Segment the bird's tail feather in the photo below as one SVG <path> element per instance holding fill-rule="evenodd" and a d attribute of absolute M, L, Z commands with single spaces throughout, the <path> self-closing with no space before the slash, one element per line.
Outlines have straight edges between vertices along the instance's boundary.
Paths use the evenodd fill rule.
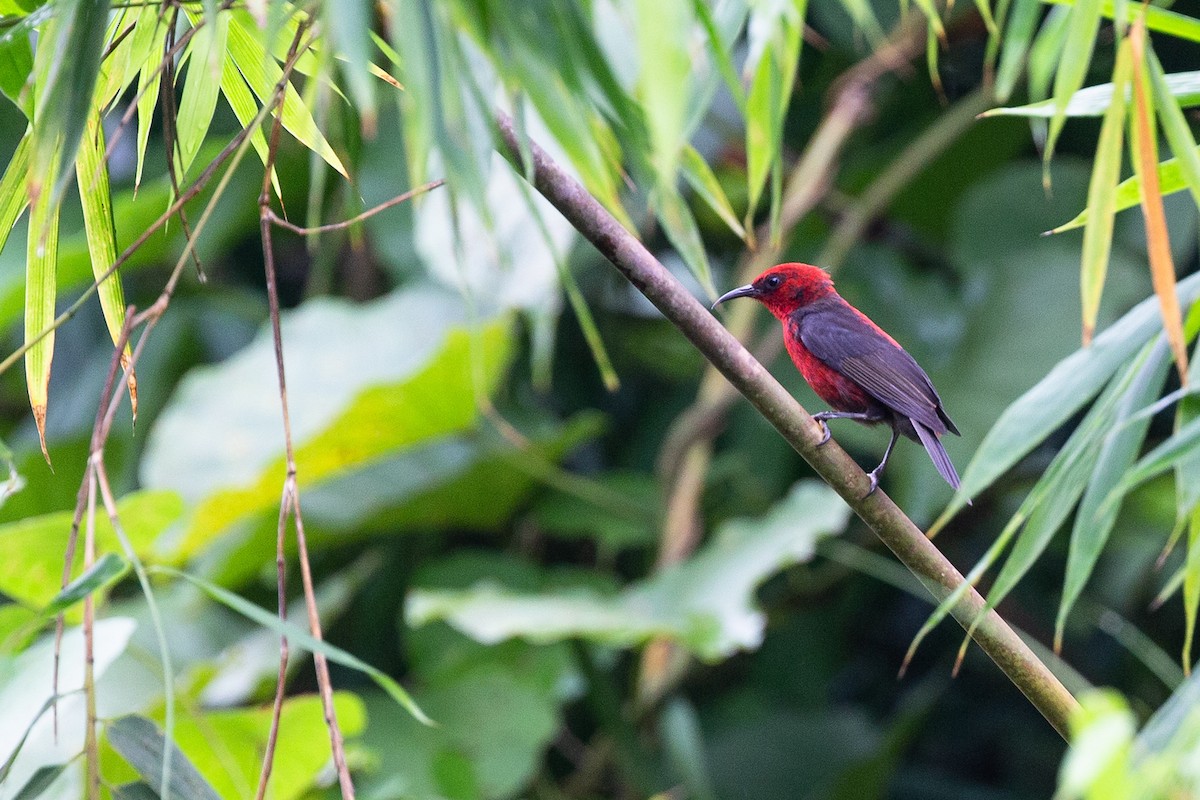
<path fill-rule="evenodd" d="M 932 460 L 938 472 L 956 491 L 960 485 L 960 480 L 955 468 L 942 444 L 936 434 L 931 429 L 913 419 L 912 423 L 922 443 Z"/>

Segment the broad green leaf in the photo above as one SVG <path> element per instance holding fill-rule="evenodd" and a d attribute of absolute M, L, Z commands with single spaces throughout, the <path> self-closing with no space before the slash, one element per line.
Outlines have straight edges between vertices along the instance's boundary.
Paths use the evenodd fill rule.
<path fill-rule="evenodd" d="M 105 734 L 109 743 L 144 780 L 153 786 L 158 786 L 168 748 L 172 751 L 169 761 L 172 766 L 169 784 L 159 792 L 163 796 L 169 795 L 178 798 L 193 798 L 197 800 L 220 800 L 220 796 L 195 768 L 186 756 L 173 741 L 168 741 L 155 723 L 144 717 L 130 715 L 119 718 L 105 726 Z"/>
<path fill-rule="evenodd" d="M 229 12 L 228 53 L 261 103 L 271 102 L 276 86 L 282 78 L 282 69 L 267 53 L 259 40 L 253 19 L 248 12 L 235 9 Z M 332 167 L 345 177 L 349 177 L 345 167 L 319 130 L 296 89 L 289 81 L 286 85 L 280 114 L 283 127 L 305 146 L 316 152 Z"/>
<path fill-rule="evenodd" d="M 1082 86 L 1091 62 L 1092 54 L 1101 19 L 1101 0 L 1077 0 L 1072 6 L 1061 58 L 1056 71 L 1053 91 L 1054 113 L 1050 120 L 1049 131 L 1044 154 L 1044 163 L 1048 166 L 1053 155 L 1056 143 L 1065 122 L 1065 111 L 1070 99 Z"/>
<path fill-rule="evenodd" d="M 995 83 L 994 94 L 997 102 L 1006 102 L 1011 95 L 1024 69 L 1037 24 L 1041 17 L 1042 3 L 1038 0 L 1014 0 L 1002 42 Z"/>
<path fill-rule="evenodd" d="M 100 67 L 109 8 L 109 0 L 61 0 L 55 4 L 55 15 L 39 32 L 38 48 L 35 56 L 36 88 L 34 99 L 32 169 L 29 178 L 29 196 L 34 199 L 45 189 L 52 194 L 55 206 L 60 201 L 68 176 L 65 165 L 74 163 L 76 150 L 87 124 Z"/>
<path fill-rule="evenodd" d="M 1193 42 L 1200 42 L 1200 20 L 1162 7 L 1131 3 L 1125 6 L 1127 21 L 1132 22 L 1138 14 L 1145 12 L 1146 26 L 1149 30 L 1170 35 Z M 1115 7 L 1114 0 L 1101 0 L 1101 13 L 1110 19 L 1114 17 Z M 1075 6 L 1075 0 L 1045 0 L 1045 2 L 1066 6 Z"/>
<path fill-rule="evenodd" d="M 189 42 L 185 52 L 189 55 L 188 68 L 176 119 L 177 147 L 181 180 L 186 176 L 209 130 L 221 85 L 227 48 L 230 13 L 216 14 L 215 24 L 206 18 L 206 24 L 200 27 Z"/>
<path fill-rule="evenodd" d="M 104 159 L 106 147 L 101 119 L 98 113 L 92 113 L 76 159 L 76 171 L 89 254 L 93 273 L 100 282 L 97 293 L 110 335 L 115 344 L 119 339 L 126 320 L 126 306 L 119 271 L 103 277 L 117 260 L 117 247 L 108 169 Z M 138 406 L 136 374 L 131 370 L 127 379 L 133 416 L 136 421 Z M 128 367 L 132 349 L 127 341 L 121 357 L 122 367 Z"/>
<path fill-rule="evenodd" d="M 376 124 L 376 108 L 374 80 L 370 74 L 371 33 L 374 4 L 366 0 L 342 0 L 342 2 L 322 4 L 322 14 L 332 45 L 344 59 L 341 68 L 365 133 L 373 136 Z"/>
<path fill-rule="evenodd" d="M 49 382 L 56 334 L 50 328 L 55 317 L 57 290 L 57 261 L 59 226 L 59 208 L 47 186 L 32 203 L 27 234 L 27 254 L 25 275 L 24 328 L 25 341 L 29 348 L 25 354 L 26 386 L 43 454 L 49 462 L 45 435 Z M 42 180 L 51 185 L 55 183 L 52 172 L 38 172 L 39 164 L 31 161 L 28 184 L 32 193 L 34 182 Z M 36 136 L 33 142 L 35 152 L 37 143 Z"/>
<path fill-rule="evenodd" d="M 329 661 L 363 673 L 369 677 L 402 707 L 423 724 L 433 724 L 432 720 L 425 715 L 399 683 L 385 673 L 330 643 L 314 638 L 308 631 L 292 622 L 282 621 L 276 615 L 221 587 L 190 574 L 169 567 L 155 567 L 153 571 L 183 579 L 198 587 L 214 600 L 260 625 L 286 637 L 293 648 L 299 648 L 325 656 Z"/>
<path fill-rule="evenodd" d="M 64 553 L 73 518 L 73 512 L 64 511 L 23 519 L 0 526 L 0 592 L 28 607 L 39 610 L 50 604 L 58 594 L 63 570 Z M 161 560 L 154 544 L 159 536 L 180 517 L 183 509 L 179 497 L 171 492 L 138 491 L 118 500 L 118 510 L 123 528 L 130 538 L 136 552 L 144 559 Z M 98 551 L 104 553 L 121 552 L 120 544 L 105 514 L 98 512 L 95 526 Z M 78 553 L 74 575 L 80 574 L 82 559 Z"/>
<path fill-rule="evenodd" d="M 271 721 L 270 704 L 240 708 L 202 709 L 181 715 L 171 736 L 177 755 L 181 753 L 189 759 L 192 767 L 217 796 L 223 798 L 242 797 L 257 784 Z M 268 796 L 277 800 L 298 800 L 316 789 L 329 762 L 329 740 L 320 697 L 313 693 L 285 698 L 280 717 L 281 737 L 272 768 Z M 341 733 L 349 739 L 359 737 L 366 725 L 365 709 L 361 700 L 350 692 L 336 691 L 332 697 Z M 107 777 L 115 778 L 129 771 L 128 765 L 116 763 L 118 758 L 106 759 L 102 750 L 102 768 Z M 159 785 L 159 775 L 152 773 L 144 778 L 152 786 Z M 186 800 L 192 795 L 182 795 L 173 790 L 170 795 L 177 800 Z"/>
<path fill-rule="evenodd" d="M 41 767 L 64 762 L 64 754 L 83 752 L 86 721 L 86 703 L 82 691 L 84 675 L 84 637 L 81 627 L 68 627 L 62 639 L 61 648 L 56 648 L 54 634 L 46 635 L 20 654 L 0 657 L 0 673 L 6 677 L 0 684 L 0 708 L 4 709 L 5 724 L 0 727 L 0 782 L 5 788 L 25 785 Z M 134 620 L 122 616 L 97 619 L 94 630 L 94 677 L 98 683 L 117 658 L 126 651 L 136 627 Z M 59 667 L 57 706 L 58 724 L 57 734 L 49 719 L 54 696 L 52 680 L 57 652 Z"/>
<path fill-rule="evenodd" d="M 1113 101 L 1113 83 L 1106 83 L 1081 89 L 1069 98 L 1064 115 L 1070 117 L 1103 117 Z M 1156 97 L 1173 98 L 1179 107 L 1191 107 L 1200 105 L 1200 71 L 1164 74 L 1160 83 L 1156 85 Z M 1011 116 L 1051 118 L 1055 111 L 1055 103 L 1052 99 L 1020 106 L 997 108 L 985 112 L 982 117 Z M 1128 99 L 1128 87 L 1122 94 Z M 1161 76 L 1161 64 L 1158 72 Z"/>
<path fill-rule="evenodd" d="M 848 520 L 848 509 L 830 489 L 812 482 L 801 482 L 761 520 L 734 520 L 721 527 L 714 540 L 686 562 L 667 569 L 616 594 L 603 594 L 589 588 L 532 594 L 517 593 L 486 582 L 462 591 L 424 589 L 411 593 L 405 615 L 414 626 L 442 619 L 483 644 L 519 637 L 538 644 L 579 637 L 617 646 L 631 646 L 662 635 L 674 638 L 705 660 L 714 661 L 742 649 L 754 649 L 761 643 L 766 619 L 754 603 L 754 592 L 765 579 L 786 566 L 811 559 L 818 539 L 838 533 Z"/>
<path fill-rule="evenodd" d="M 1118 508 L 1114 506 L 1102 508 L 1105 498 L 1135 460 L 1150 424 L 1149 417 L 1135 421 L 1131 419 L 1138 410 L 1154 400 L 1162 386 L 1168 364 L 1167 350 L 1160 339 L 1129 389 L 1119 399 L 1111 428 L 1106 434 L 1092 474 L 1075 519 L 1071 535 L 1062 595 L 1057 616 L 1055 637 L 1056 649 L 1060 649 L 1067 619 L 1092 573 L 1117 518 Z"/>
<path fill-rule="evenodd" d="M 300 487 L 311 487 L 425 441 L 472 428 L 477 420 L 476 396 L 486 396 L 498 381 L 510 353 L 510 324 L 504 317 L 478 321 L 476 331 L 470 331 L 462 301 L 445 291 L 419 288 L 399 291 L 363 306 L 330 298 L 315 299 L 284 316 L 282 328 L 288 362 L 288 396 Z M 196 506 L 182 545 L 187 553 L 247 515 L 276 507 L 285 470 L 272 337 L 266 327 L 249 347 L 221 364 L 197 369 L 183 381 L 151 432 L 142 467 L 142 485 L 174 488 Z M 210 433 L 215 430 L 226 432 L 218 441 Z"/>
<path fill-rule="evenodd" d="M 1105 115 L 1094 159 L 1093 169 L 1088 192 L 1088 207 L 1094 211 L 1085 226 L 1081 260 L 1081 280 L 1083 345 L 1089 345 L 1093 336 L 1099 312 L 1101 297 L 1110 258 L 1115 213 L 1116 191 L 1123 158 L 1123 135 L 1126 119 L 1126 89 L 1132 77 L 1131 46 L 1127 39 L 1120 45 L 1113 73 L 1113 85 L 1119 88 Z"/>
<path fill-rule="evenodd" d="M 1175 89 L 1171 82 L 1179 75 L 1166 75 L 1154 51 L 1147 50 L 1147 61 L 1158 117 L 1173 155 L 1178 159 L 1180 171 L 1196 203 L 1200 207 L 1200 153 L 1186 117 L 1181 108 L 1191 104 L 1200 104 L 1200 72 L 1190 73 L 1195 77 L 1193 103 L 1187 102 Z"/>
<path fill-rule="evenodd" d="M 0 37 L 0 91 L 20 109 L 28 119 L 33 120 L 33 94 L 29 85 L 29 80 L 33 67 L 33 54 L 27 26 L 18 24 L 17 28 Z"/>
<path fill-rule="evenodd" d="M 687 144 L 682 151 L 681 167 L 684 178 L 697 194 L 739 238 L 745 240 L 746 232 L 716 176 L 705 160 L 695 148 Z"/>
<path fill-rule="evenodd" d="M 1137 352 L 1152 335 L 1162 328 L 1157 298 L 1148 298 L 1133 308 L 1118 321 L 1098 335 L 1090 347 L 1078 351 L 1057 364 L 1042 381 L 1025 393 L 1006 409 L 982 442 L 964 473 L 961 487 L 935 525 L 938 530 L 965 505 L 966 499 L 978 495 L 1074 414 L 1095 395 L 1117 369 Z M 1200 276 L 1192 276 L 1179 282 L 1179 296 L 1182 303 L 1191 303 L 1200 293 Z"/>
<path fill-rule="evenodd" d="M 1158 163 L 1158 172 L 1161 194 L 1166 195 L 1187 189 L 1188 185 L 1178 158 L 1172 158 Z M 1119 183 L 1116 195 L 1116 211 L 1121 211 L 1139 204 L 1141 195 L 1141 180 L 1136 174 Z M 1055 234 L 1065 232 L 1085 225 L 1089 216 L 1089 210 L 1085 209 L 1072 219 L 1046 233 Z M 1200 157 L 1200 147 L 1192 154 Z"/>

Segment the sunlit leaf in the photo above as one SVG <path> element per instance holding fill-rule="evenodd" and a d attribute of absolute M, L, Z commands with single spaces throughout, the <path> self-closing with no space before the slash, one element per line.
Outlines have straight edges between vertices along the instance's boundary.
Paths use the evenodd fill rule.
<path fill-rule="evenodd" d="M 32 205 L 28 224 L 24 317 L 25 342 L 30 346 L 25 355 L 26 386 L 44 456 L 49 461 L 45 435 L 49 382 L 56 334 L 50 328 L 55 317 L 57 286 L 56 274 L 59 227 L 59 208 L 47 186 L 45 191 L 40 191 Z M 43 173 L 39 179 L 54 184 L 53 173 Z M 30 183 L 39 165 L 30 163 Z"/>
<path fill-rule="evenodd" d="M 168 31 L 167 23 L 154 6 L 149 5 L 142 8 L 134 35 L 139 41 L 134 45 L 144 47 L 148 55 L 140 70 L 138 85 L 137 116 L 138 120 L 137 147 L 137 165 L 135 175 L 135 185 L 140 185 L 143 171 L 150 132 L 159 98 L 162 73 L 159 69 Z"/>
<path fill-rule="evenodd" d="M 62 612 L 94 593 L 102 591 L 120 580 L 129 570 L 129 564 L 120 556 L 112 552 L 107 552 L 100 556 L 94 564 L 73 580 L 54 597 L 42 612 L 44 616 L 52 616 Z"/>
<path fill-rule="evenodd" d="M 692 67 L 689 51 L 694 25 L 691 0 L 636 0 L 634 5 L 639 63 L 638 85 L 641 104 L 645 111 L 650 136 L 651 156 L 659 184 L 674 185 L 681 150 L 684 143 L 684 131 L 690 94 L 689 85 Z"/>
<path fill-rule="evenodd" d="M 118 341 L 126 319 L 126 306 L 119 272 L 103 277 L 117 259 L 117 247 L 108 169 L 105 159 L 105 138 L 99 114 L 95 113 L 90 117 L 76 160 L 76 170 L 89 254 L 93 272 L 97 280 L 101 280 L 97 293 L 109 332 L 114 343 Z M 128 386 L 133 416 L 136 421 L 138 406 L 136 374 L 131 370 L 128 377 Z M 121 357 L 122 366 L 127 368 L 131 355 L 130 346 L 127 341 Z"/>
<path fill-rule="evenodd" d="M 697 194 L 739 238 L 745 240 L 746 232 L 712 169 L 694 147 L 687 145 L 683 150 L 681 164 L 683 176 L 691 187 Z"/>
<path fill-rule="evenodd" d="M 1176 12 L 1162 7 L 1137 3 L 1128 3 L 1124 6 L 1128 22 L 1133 22 L 1136 16 L 1145 12 L 1146 28 L 1152 31 L 1163 33 L 1193 42 L 1200 42 L 1200 19 Z M 1100 13 L 1109 18 L 1114 17 L 1115 5 L 1114 0 L 1102 0 Z M 1045 2 L 1066 6 L 1075 6 L 1075 0 L 1045 0 Z"/>
<path fill-rule="evenodd" d="M 1184 170 L 1178 158 L 1171 158 L 1158 164 L 1157 171 L 1162 195 L 1168 195 L 1188 188 L 1187 180 L 1184 176 Z M 1139 176 L 1135 174 L 1121 182 L 1117 188 L 1115 203 L 1117 212 L 1139 205 L 1141 194 L 1141 181 Z M 1053 234 L 1065 232 L 1085 225 L 1089 216 L 1089 210 L 1085 208 L 1075 218 L 1047 232 Z M 1200 158 L 1200 148 L 1193 154 Z"/>
<path fill-rule="evenodd" d="M 1194 200 L 1200 207 L 1200 153 L 1186 117 L 1181 108 L 1187 104 L 1184 98 L 1179 96 L 1172 86 L 1172 79 L 1177 79 L 1179 75 L 1166 75 L 1156 55 L 1151 49 L 1146 53 L 1153 94 L 1153 101 L 1166 138 L 1179 166 L 1180 172 L 1192 194 Z M 1200 72 L 1192 74 L 1196 77 L 1194 101 L 1200 104 Z M 1160 163 L 1159 167 L 1160 181 L 1162 167 Z"/>
<path fill-rule="evenodd" d="M 216 15 L 215 21 L 206 20 L 206 24 L 199 27 L 187 46 L 189 65 L 177 113 L 176 123 L 179 170 L 181 177 L 187 174 L 209 130 L 221 85 L 221 77 L 226 56 L 230 15 L 222 12 Z"/>
<path fill-rule="evenodd" d="M 28 32 L 23 25 L 0 38 L 0 91 L 24 113 L 27 119 L 33 119 L 33 94 L 29 85 L 29 80 L 33 67 L 33 53 Z"/>
<path fill-rule="evenodd" d="M 1066 117 L 1103 117 L 1113 101 L 1113 83 L 1105 83 L 1081 89 L 1069 98 L 1065 111 Z M 1156 97 L 1173 97 L 1178 106 L 1189 107 L 1200 105 L 1200 71 L 1163 74 L 1161 83 L 1156 86 Z M 1051 118 L 1055 111 L 1055 100 L 1046 100 L 1021 106 L 996 108 L 983 113 L 982 117 L 1011 116 Z M 1123 95 L 1128 99 L 1128 87 Z M 1161 75 L 1161 64 L 1158 71 Z"/>
<path fill-rule="evenodd" d="M 1013 4 L 1002 40 L 994 91 L 997 102 L 1006 102 L 1011 95 L 1024 69 L 1035 31 L 1041 16 L 1042 5 L 1040 0 L 1016 0 Z"/>
<path fill-rule="evenodd" d="M 1131 44 L 1126 40 L 1120 47 L 1113 73 L 1113 84 L 1119 89 L 1105 114 L 1095 155 L 1093 169 L 1088 192 L 1088 207 L 1093 210 L 1085 227 L 1081 259 L 1081 291 L 1082 299 L 1083 345 L 1089 345 L 1093 337 L 1111 250 L 1115 212 L 1116 190 L 1123 158 L 1123 135 L 1126 113 L 1126 88 L 1132 76 Z"/>
<path fill-rule="evenodd" d="M 147 783 L 157 786 L 163 773 L 163 763 L 166 758 L 167 747 L 173 751 L 169 760 L 171 765 L 169 786 L 163 787 L 163 792 L 169 792 L 170 796 L 200 800 L 221 800 L 216 792 L 198 772 L 184 753 L 180 751 L 173 741 L 168 741 L 155 723 L 141 716 L 123 716 L 108 724 L 104 729 L 108 742 L 137 772 Z"/>

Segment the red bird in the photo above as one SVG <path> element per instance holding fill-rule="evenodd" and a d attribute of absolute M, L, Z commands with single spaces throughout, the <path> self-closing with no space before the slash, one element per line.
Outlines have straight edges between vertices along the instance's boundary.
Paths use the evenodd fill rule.
<path fill-rule="evenodd" d="M 870 472 L 870 494 L 874 492 L 900 433 L 924 446 L 941 476 L 956 490 L 960 479 L 939 438 L 945 432 L 960 434 L 946 412 L 930 379 L 913 358 L 893 339 L 836 292 L 828 272 L 808 264 L 790 263 L 769 268 L 750 284 L 735 289 L 720 297 L 713 306 L 734 298 L 751 297 L 763 303 L 782 324 L 785 344 L 795 365 L 816 394 L 835 410 L 812 415 L 824 429 L 821 445 L 831 437 L 825 419 L 851 419 L 867 424 L 887 422 L 893 434 L 880 464 Z"/>

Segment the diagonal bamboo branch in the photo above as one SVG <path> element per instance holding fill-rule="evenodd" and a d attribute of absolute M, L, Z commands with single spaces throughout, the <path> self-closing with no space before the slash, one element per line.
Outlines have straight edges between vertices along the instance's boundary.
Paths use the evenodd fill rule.
<path fill-rule="evenodd" d="M 677 279 L 627 230 L 535 142 L 527 141 L 533 164 L 521 165 L 522 146 L 511 117 L 497 110 L 497 123 L 507 156 L 522 175 L 531 175 L 534 187 L 697 347 L 782 435 L 940 602 L 965 581 L 961 574 L 882 490 L 867 497 L 867 476 L 834 441 L 819 447 L 820 432 L 809 414 Z M 1063 737 L 1068 735 L 1068 717 L 1078 705 L 1072 695 L 993 609 L 978 622 L 986 601 L 973 589 L 952 610 L 953 617 L 965 628 L 978 624 L 972 637 Z"/>

